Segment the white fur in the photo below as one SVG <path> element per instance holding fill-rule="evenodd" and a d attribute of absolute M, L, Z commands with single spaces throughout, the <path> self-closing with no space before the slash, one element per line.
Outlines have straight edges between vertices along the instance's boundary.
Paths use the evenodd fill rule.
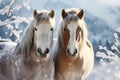
<path fill-rule="evenodd" d="M 78 49 L 78 42 L 76 40 L 76 31 L 78 26 L 79 25 L 74 23 L 74 22 L 72 22 L 67 25 L 67 26 L 70 32 L 70 37 L 68 47 L 69 50 L 70 48 L 70 53 L 73 54 L 74 53 L 74 49 Z"/>
<path fill-rule="evenodd" d="M 52 36 L 53 35 L 51 30 L 50 30 L 52 27 L 50 24 L 42 23 L 40 25 L 36 27 L 37 29 L 37 31 L 35 31 L 35 39 L 34 43 L 35 43 L 37 48 L 35 49 L 40 48 L 41 49 L 43 53 L 44 53 L 44 52 L 46 48 L 50 48 L 51 44 Z"/>

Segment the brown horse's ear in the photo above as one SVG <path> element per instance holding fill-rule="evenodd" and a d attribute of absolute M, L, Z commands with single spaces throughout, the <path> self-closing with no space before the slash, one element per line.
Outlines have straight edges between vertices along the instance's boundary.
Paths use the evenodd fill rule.
<path fill-rule="evenodd" d="M 82 8 L 81 10 L 78 14 L 77 16 L 81 19 L 83 18 L 84 14 L 84 12 Z"/>
<path fill-rule="evenodd" d="M 37 10 L 34 10 L 33 14 L 34 18 L 37 14 Z"/>
<path fill-rule="evenodd" d="M 55 14 L 54 10 L 51 10 L 51 13 L 50 11 L 49 15 L 52 19 L 55 15 Z"/>
<path fill-rule="evenodd" d="M 62 18 L 64 19 L 67 15 L 67 14 L 63 8 L 62 13 Z"/>

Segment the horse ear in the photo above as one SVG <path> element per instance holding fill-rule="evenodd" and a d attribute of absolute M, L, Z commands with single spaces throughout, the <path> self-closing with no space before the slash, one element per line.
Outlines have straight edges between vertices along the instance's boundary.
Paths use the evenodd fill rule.
<path fill-rule="evenodd" d="M 63 8 L 62 13 L 62 18 L 64 19 L 67 15 L 67 14 Z"/>
<path fill-rule="evenodd" d="M 49 14 L 49 15 L 52 19 L 55 15 L 55 13 L 53 9 Z"/>
<path fill-rule="evenodd" d="M 78 14 L 77 16 L 81 19 L 83 18 L 84 14 L 84 12 L 82 8 L 81 10 Z"/>
<path fill-rule="evenodd" d="M 37 14 L 37 10 L 34 10 L 33 14 L 34 18 Z"/>

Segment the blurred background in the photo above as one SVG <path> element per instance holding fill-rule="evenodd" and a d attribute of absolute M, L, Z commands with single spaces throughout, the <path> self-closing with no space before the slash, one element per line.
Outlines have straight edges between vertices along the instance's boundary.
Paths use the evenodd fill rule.
<path fill-rule="evenodd" d="M 56 18 L 56 23 L 54 31 L 55 32 L 54 37 L 56 37 L 56 30 L 58 29 L 61 19 L 61 11 L 64 7 L 65 9 L 70 8 L 75 8 L 84 9 L 85 13 L 85 22 L 86 22 L 89 33 L 88 39 L 92 42 L 94 48 L 95 56 L 95 68 L 93 72 L 89 78 L 89 80 L 120 80 L 120 65 L 119 61 L 120 53 L 120 0 L 0 0 L 0 39 L 8 39 L 12 41 L 17 43 L 20 39 L 24 32 L 26 28 L 30 23 L 32 19 L 32 14 L 35 9 L 40 10 L 46 9 L 47 10 L 55 10 Z M 105 75 L 101 75 L 101 73 L 105 73 Z"/>

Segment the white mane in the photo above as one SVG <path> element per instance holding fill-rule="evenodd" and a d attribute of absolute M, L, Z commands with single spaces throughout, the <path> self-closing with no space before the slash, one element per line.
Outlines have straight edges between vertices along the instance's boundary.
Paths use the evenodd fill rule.
<path fill-rule="evenodd" d="M 17 45 L 15 51 L 17 54 L 26 53 L 24 54 L 29 54 L 30 52 L 31 47 L 34 46 L 33 43 L 34 38 L 33 40 L 34 36 L 34 29 L 33 24 L 34 22 L 32 20 L 32 22 L 27 28 L 24 34 L 23 35 L 23 36 Z"/>

